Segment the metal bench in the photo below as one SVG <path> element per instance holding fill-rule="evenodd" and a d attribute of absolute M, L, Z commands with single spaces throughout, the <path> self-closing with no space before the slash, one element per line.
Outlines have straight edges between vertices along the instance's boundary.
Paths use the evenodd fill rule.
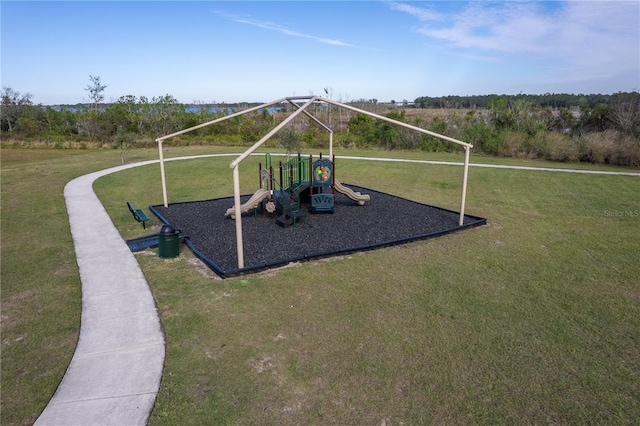
<path fill-rule="evenodd" d="M 149 219 L 142 209 L 135 209 L 129 200 L 127 203 L 128 207 L 134 218 L 137 222 L 141 222 L 143 225 L 143 229 L 146 229 L 146 223 Z"/>

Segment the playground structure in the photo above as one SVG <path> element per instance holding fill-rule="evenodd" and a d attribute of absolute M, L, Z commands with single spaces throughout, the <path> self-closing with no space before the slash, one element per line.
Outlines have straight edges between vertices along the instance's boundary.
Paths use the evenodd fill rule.
<path fill-rule="evenodd" d="M 274 169 L 271 160 L 271 156 L 268 152 L 265 156 L 265 169 L 260 162 L 259 169 L 260 185 L 257 191 L 244 203 L 240 207 L 241 214 L 253 210 L 257 212 L 258 207 L 278 217 L 276 224 L 285 227 L 295 223 L 298 218 L 307 217 L 302 205 L 305 201 L 310 201 L 310 213 L 334 213 L 334 192 L 342 193 L 359 205 L 363 205 L 370 200 L 369 195 L 360 194 L 341 184 L 335 177 L 335 158 L 329 159 L 323 158 L 321 152 L 318 160 L 314 161 L 313 156 L 303 157 L 299 154 L 284 163 L 280 162 L 278 168 Z M 236 215 L 235 205 L 226 211 L 225 215 L 235 219 Z"/>
<path fill-rule="evenodd" d="M 316 103 L 321 103 L 335 106 L 373 117 L 380 120 L 424 134 L 432 136 L 465 147 L 465 156 L 462 183 L 461 205 L 459 215 L 459 225 L 463 226 L 466 196 L 470 151 L 474 145 L 415 126 L 348 105 L 318 96 L 312 95 L 308 96 L 286 97 L 216 119 L 155 139 L 158 144 L 161 178 L 164 207 L 168 207 L 164 161 L 162 144 L 165 140 L 245 114 L 260 110 L 286 102 L 293 106 L 296 110 L 234 160 L 230 163 L 233 179 L 235 220 L 236 228 L 236 240 L 238 269 L 244 269 L 244 255 L 242 225 L 242 205 L 240 195 L 239 165 L 249 156 L 280 130 L 286 126 L 299 115 L 303 113 L 325 130 L 329 132 L 329 157 L 333 159 L 333 130 L 307 111 L 310 106 Z M 304 102 L 300 106 L 297 102 Z"/>

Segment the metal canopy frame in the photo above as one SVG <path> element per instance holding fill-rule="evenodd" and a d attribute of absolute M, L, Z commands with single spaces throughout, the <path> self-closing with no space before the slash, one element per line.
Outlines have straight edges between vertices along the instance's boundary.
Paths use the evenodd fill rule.
<path fill-rule="evenodd" d="M 244 269 L 243 235 L 242 227 L 240 193 L 239 176 L 239 164 L 302 112 L 323 128 L 329 132 L 330 138 L 330 157 L 333 157 L 333 130 L 307 111 L 308 107 L 316 102 L 321 102 L 350 110 L 359 113 L 424 134 L 438 138 L 464 147 L 465 152 L 459 226 L 463 226 L 466 197 L 470 151 L 473 145 L 465 142 L 405 123 L 345 104 L 311 94 L 310 96 L 298 96 L 282 98 L 266 103 L 188 128 L 156 139 L 158 144 L 160 163 L 163 198 L 164 206 L 168 207 L 163 151 L 162 145 L 165 140 L 239 116 L 285 102 L 292 104 L 296 110 L 238 157 L 230 165 L 233 171 L 234 202 L 237 244 L 238 269 Z M 305 101 L 301 106 L 295 101 Z"/>

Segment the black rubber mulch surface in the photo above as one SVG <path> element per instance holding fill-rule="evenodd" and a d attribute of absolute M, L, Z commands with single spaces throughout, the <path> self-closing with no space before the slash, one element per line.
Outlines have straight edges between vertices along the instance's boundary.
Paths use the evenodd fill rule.
<path fill-rule="evenodd" d="M 233 206 L 233 197 L 209 200 L 170 204 L 167 209 L 162 205 L 151 206 L 151 211 L 163 221 L 180 230 L 190 248 L 212 269 L 222 277 L 244 273 L 281 265 L 295 261 L 365 250 L 427 238 L 466 228 L 485 224 L 487 219 L 466 215 L 463 226 L 459 226 L 459 213 L 444 209 L 419 203 L 377 191 L 352 185 L 346 185 L 355 191 L 370 195 L 371 199 L 362 206 L 336 192 L 334 213 L 308 214 L 306 219 L 283 229 L 265 212 L 256 216 L 252 213 L 243 214 L 244 268 L 238 269 L 235 220 L 224 217 L 225 210 Z M 243 202 L 249 199 L 250 195 L 241 196 Z"/>

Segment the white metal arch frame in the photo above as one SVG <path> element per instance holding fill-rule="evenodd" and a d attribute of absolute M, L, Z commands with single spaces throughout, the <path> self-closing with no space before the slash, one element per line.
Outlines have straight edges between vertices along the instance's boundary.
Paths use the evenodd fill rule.
<path fill-rule="evenodd" d="M 238 269 L 244 269 L 243 239 L 241 213 L 239 174 L 239 164 L 297 116 L 304 113 L 330 133 L 330 158 L 333 154 L 333 131 L 327 126 L 307 111 L 308 107 L 316 102 L 322 102 L 359 113 L 450 142 L 464 147 L 465 154 L 459 225 L 463 226 L 465 207 L 468 173 L 471 144 L 383 116 L 345 104 L 317 96 L 286 97 L 238 112 L 155 139 L 157 140 L 159 152 L 164 207 L 168 207 L 164 162 L 162 145 L 165 140 L 245 114 L 285 102 L 293 104 L 297 109 L 279 124 L 232 162 L 230 166 L 233 170 L 234 202 L 237 244 Z M 303 105 L 298 105 L 295 101 L 305 101 Z"/>

